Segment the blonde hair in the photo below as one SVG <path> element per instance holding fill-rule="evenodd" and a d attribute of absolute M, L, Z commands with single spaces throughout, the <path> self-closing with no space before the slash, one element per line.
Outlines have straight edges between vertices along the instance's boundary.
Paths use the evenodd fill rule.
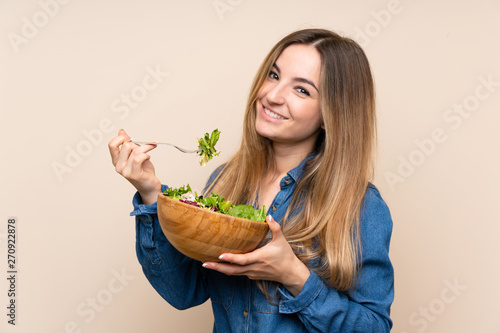
<path fill-rule="evenodd" d="M 232 158 L 226 163 L 208 191 L 216 192 L 238 203 L 254 203 L 264 176 L 273 170 L 274 165 L 267 162 L 274 160 L 271 141 L 259 135 L 255 128 L 257 96 L 273 65 L 285 48 L 293 44 L 313 45 L 321 56 L 320 93 L 320 105 L 324 127 L 316 142 L 316 153 L 307 163 L 301 177 L 297 182 L 293 197 L 282 222 L 283 233 L 299 258 L 312 269 L 328 284 L 341 291 L 347 291 L 355 285 L 361 260 L 359 233 L 359 220 L 363 197 L 373 173 L 373 153 L 375 149 L 376 126 L 374 85 L 368 60 L 360 46 L 354 41 L 327 30 L 319 29 L 307 29 L 292 33 L 277 43 L 266 57 L 259 69 L 253 82 L 246 108 L 241 146 Z"/>

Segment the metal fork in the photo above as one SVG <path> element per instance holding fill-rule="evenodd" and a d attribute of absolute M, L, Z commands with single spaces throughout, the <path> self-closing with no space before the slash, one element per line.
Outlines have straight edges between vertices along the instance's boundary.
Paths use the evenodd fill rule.
<path fill-rule="evenodd" d="M 163 145 L 167 145 L 175 148 L 180 151 L 184 153 L 196 153 L 200 151 L 200 149 L 196 149 L 192 150 L 185 149 L 170 143 L 162 142 L 156 142 L 150 141 L 152 142 L 138 141 L 132 140 L 129 142 L 140 145 L 146 144 Z"/>

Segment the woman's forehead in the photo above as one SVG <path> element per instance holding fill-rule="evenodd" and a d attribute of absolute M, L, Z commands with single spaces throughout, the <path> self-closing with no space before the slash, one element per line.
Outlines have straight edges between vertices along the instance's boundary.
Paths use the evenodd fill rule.
<path fill-rule="evenodd" d="M 319 83 L 321 67 L 321 56 L 314 46 L 302 44 L 292 44 L 284 49 L 277 59 L 274 65 L 278 68 L 282 75 L 290 75 L 294 77 L 301 77 L 313 81 L 317 86 Z"/>

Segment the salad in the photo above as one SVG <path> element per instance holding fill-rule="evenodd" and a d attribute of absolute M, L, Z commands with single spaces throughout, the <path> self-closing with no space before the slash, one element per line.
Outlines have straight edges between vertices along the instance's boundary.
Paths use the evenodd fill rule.
<path fill-rule="evenodd" d="M 205 167 L 207 162 L 215 156 L 217 156 L 221 153 L 215 149 L 215 145 L 219 139 L 220 133 L 219 129 L 215 129 L 211 134 L 207 133 L 201 138 L 197 140 L 199 150 L 197 153 L 200 157 L 200 165 Z"/>
<path fill-rule="evenodd" d="M 193 192 L 189 184 L 188 184 L 179 188 L 168 188 L 162 193 L 172 199 L 178 200 L 184 203 L 198 207 L 208 209 L 212 211 L 237 217 L 261 222 L 265 222 L 266 214 L 265 206 L 263 206 L 259 209 L 256 209 L 251 206 L 245 205 L 233 205 L 231 201 L 226 201 L 225 198 L 212 192 L 210 196 L 198 196 L 196 192 Z"/>

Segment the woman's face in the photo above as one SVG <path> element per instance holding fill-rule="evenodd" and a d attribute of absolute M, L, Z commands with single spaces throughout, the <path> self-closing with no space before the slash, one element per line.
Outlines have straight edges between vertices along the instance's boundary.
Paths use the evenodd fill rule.
<path fill-rule="evenodd" d="M 312 150 L 322 122 L 320 109 L 319 94 L 319 87 L 321 63 L 320 55 L 314 47 L 301 44 L 294 44 L 286 48 L 277 59 L 259 92 L 256 103 L 256 130 L 262 136 L 272 140 L 274 144 L 281 143 L 289 146 L 296 145 Z"/>

